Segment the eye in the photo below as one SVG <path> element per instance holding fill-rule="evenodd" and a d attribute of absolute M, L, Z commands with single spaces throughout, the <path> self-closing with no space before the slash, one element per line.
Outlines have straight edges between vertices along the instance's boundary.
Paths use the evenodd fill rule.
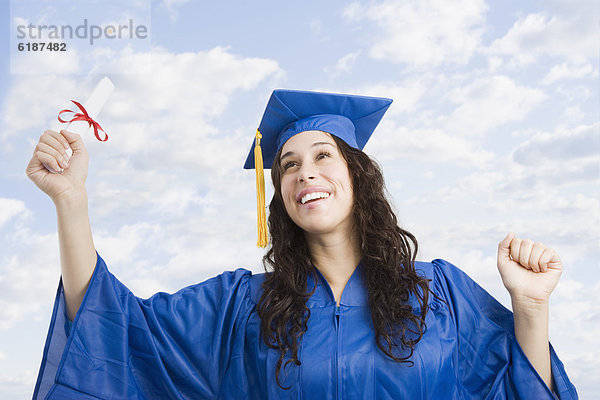
<path fill-rule="evenodd" d="M 322 150 L 317 155 L 316 159 L 319 160 L 327 157 L 331 157 L 331 155 L 328 151 Z"/>
<path fill-rule="evenodd" d="M 284 163 L 282 167 L 284 172 L 285 171 L 294 166 L 295 164 L 296 166 L 296 162 L 292 161 L 291 161 Z"/>

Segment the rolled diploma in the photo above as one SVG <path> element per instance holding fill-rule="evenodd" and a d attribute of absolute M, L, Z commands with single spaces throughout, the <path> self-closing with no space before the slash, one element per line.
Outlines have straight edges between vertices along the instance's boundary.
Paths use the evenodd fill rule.
<path fill-rule="evenodd" d="M 114 85 L 109 78 L 105 76 L 99 82 L 88 99 L 83 105 L 91 118 L 95 120 L 110 96 L 114 89 Z M 80 134 L 83 138 L 91 127 L 86 121 L 72 121 L 64 129 L 70 132 Z M 72 156 L 72 151 L 69 147 L 66 151 L 69 158 Z M 75 107 L 76 113 L 81 111 L 71 103 L 72 107 Z"/>

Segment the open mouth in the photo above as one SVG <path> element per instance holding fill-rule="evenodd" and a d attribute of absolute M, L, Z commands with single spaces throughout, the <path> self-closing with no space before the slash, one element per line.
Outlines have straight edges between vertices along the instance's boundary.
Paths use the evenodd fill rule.
<path fill-rule="evenodd" d="M 318 201 L 318 200 L 327 198 L 331 195 L 330 194 L 326 192 L 314 192 L 304 195 L 300 200 L 300 204 L 305 204 Z"/>

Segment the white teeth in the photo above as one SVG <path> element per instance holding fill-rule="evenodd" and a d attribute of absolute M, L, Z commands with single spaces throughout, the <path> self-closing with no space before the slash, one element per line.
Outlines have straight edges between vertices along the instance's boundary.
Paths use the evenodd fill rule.
<path fill-rule="evenodd" d="M 323 192 L 312 192 L 314 193 L 309 193 L 303 196 L 301 200 L 301 204 L 305 204 L 307 201 L 319 198 L 327 198 L 329 197 L 329 193 Z"/>

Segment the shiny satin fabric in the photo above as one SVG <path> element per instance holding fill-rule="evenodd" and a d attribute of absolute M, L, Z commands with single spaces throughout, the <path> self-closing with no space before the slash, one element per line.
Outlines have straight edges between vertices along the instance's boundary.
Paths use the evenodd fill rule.
<path fill-rule="evenodd" d="M 33 399 L 377 399 L 548 399 L 555 398 L 528 361 L 514 337 L 512 314 L 460 270 L 443 260 L 416 264 L 417 271 L 429 279 L 432 291 L 441 299 L 430 296 L 426 332 L 412 355 L 413 366 L 392 361 L 376 347 L 360 264 L 345 287 L 339 308 L 326 281 L 320 274 L 315 293 L 308 301 L 311 314 L 299 351 L 301 366 L 290 365 L 281 375 L 286 391 L 275 383 L 275 369 L 278 353 L 266 347 L 260 336 L 260 321 L 256 309 L 264 274 L 255 274 L 243 269 L 225 273 L 199 284 L 185 288 L 174 294 L 159 293 L 148 299 L 138 299 L 109 272 L 100 255 L 80 311 L 71 325 L 67 322 L 61 284 L 58 291 L 41 367 Z M 554 389 L 559 399 L 577 399 L 577 394 L 553 348 L 550 346 Z"/>

